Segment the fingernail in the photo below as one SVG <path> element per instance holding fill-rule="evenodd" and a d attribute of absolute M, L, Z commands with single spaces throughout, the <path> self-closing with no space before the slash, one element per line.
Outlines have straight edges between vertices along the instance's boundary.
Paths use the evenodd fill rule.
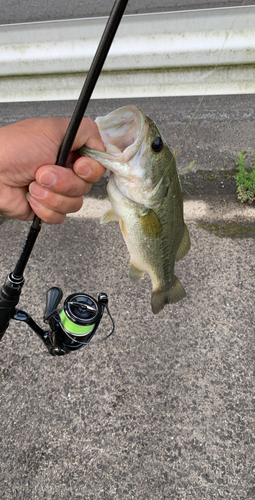
<path fill-rule="evenodd" d="M 77 175 L 78 175 L 85 178 L 89 177 L 89 176 L 91 173 L 91 168 L 89 164 L 87 163 L 83 163 L 79 165 L 76 171 Z"/>
<path fill-rule="evenodd" d="M 35 208 L 39 208 L 41 205 L 41 203 L 33 197 L 29 194 L 31 193 L 27 193 L 26 196 L 27 201 L 31 204 L 30 205 L 34 207 Z"/>
<path fill-rule="evenodd" d="M 39 183 L 43 186 L 49 187 L 54 185 L 55 184 L 57 180 L 57 177 L 53 172 L 47 171 L 43 173 L 42 173 L 40 177 L 39 178 Z"/>
<path fill-rule="evenodd" d="M 48 189 L 39 185 L 35 182 L 32 182 L 29 186 L 29 191 L 32 196 L 37 198 L 44 199 L 48 194 Z"/>

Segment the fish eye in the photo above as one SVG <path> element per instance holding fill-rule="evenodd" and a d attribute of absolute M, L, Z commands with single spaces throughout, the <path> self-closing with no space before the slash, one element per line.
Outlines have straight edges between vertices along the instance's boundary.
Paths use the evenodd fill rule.
<path fill-rule="evenodd" d="M 151 145 L 152 149 L 156 152 L 160 152 L 162 150 L 163 146 L 163 142 L 161 138 L 159 137 L 155 137 Z"/>

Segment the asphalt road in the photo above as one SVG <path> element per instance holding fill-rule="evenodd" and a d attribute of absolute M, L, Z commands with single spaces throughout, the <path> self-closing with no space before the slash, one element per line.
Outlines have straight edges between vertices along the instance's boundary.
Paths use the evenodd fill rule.
<path fill-rule="evenodd" d="M 181 171 L 185 171 L 193 161 L 192 171 L 200 169 L 207 170 L 229 170 L 234 166 L 239 152 L 247 151 L 251 158 L 255 156 L 254 136 L 255 132 L 255 95 L 239 95 L 237 96 L 172 97 L 154 98 L 142 98 L 132 99 L 132 103 L 141 107 L 145 113 L 155 121 L 172 149 L 177 149 L 180 153 L 178 157 L 178 166 Z M 71 117 L 76 102 L 70 101 L 52 101 L 54 102 L 1 103 L 0 110 L 0 127 L 28 117 L 66 116 Z M 111 99 L 107 100 L 91 100 L 87 109 L 86 115 L 94 119 L 98 116 L 106 114 L 123 105 L 130 104 L 130 99 Z"/>
<path fill-rule="evenodd" d="M 43 21 L 47 20 L 80 18 L 85 17 L 108 16 L 114 3 L 114 0 L 87 0 L 86 2 L 79 0 L 74 0 L 71 2 L 60 0 L 53 1 L 47 0 L 43 2 L 36 0 L 19 0 L 14 2 L 10 0 L 5 1 L 1 0 L 0 4 L 1 10 L 0 24 L 26 22 Z M 132 14 L 156 12 L 197 9 L 247 5 L 254 5 L 254 0 L 245 0 L 245 2 L 238 0 L 158 0 L 129 0 L 125 14 Z"/>
<path fill-rule="evenodd" d="M 222 167 L 225 172 L 232 170 L 238 151 L 248 150 L 250 159 L 254 156 L 254 96 L 205 97 L 179 145 L 181 152 L 177 159 L 180 172 L 194 160 L 190 180 L 190 197 L 186 192 L 184 200 L 214 202 L 210 222 L 223 227 L 217 234 L 206 217 L 187 220 L 192 243 L 191 251 L 176 267 L 176 273 L 187 292 L 187 297 L 179 303 L 165 308 L 157 317 L 150 310 L 151 283 L 148 277 L 135 286 L 129 281 L 127 252 L 118 227 L 114 224 L 101 225 L 92 215 L 79 219 L 69 218 L 60 226 L 43 226 L 26 270 L 26 281 L 20 305 L 41 324 L 46 290 L 53 285 L 61 286 L 65 295 L 81 290 L 95 296 L 102 291 L 108 292 L 110 309 L 116 323 L 115 335 L 104 344 L 88 347 L 63 358 L 52 358 L 30 329 L 13 321 L 0 345 L 1 443 L 0 472 L 0 497 L 4 500 L 24 499 L 89 500 L 221 499 L 242 500 L 255 498 L 254 465 L 254 299 L 255 293 L 254 216 L 247 217 L 246 207 L 237 205 L 232 175 L 223 181 L 218 172 Z M 159 125 L 169 143 L 174 147 L 198 105 L 200 98 L 163 98 L 136 101 Z M 4 219 L 0 226 L 1 281 L 14 268 L 30 224 Z M 30 116 L 70 116 L 74 103 L 58 103 L 1 104 L 1 125 Z M 108 112 L 126 101 L 91 101 L 87 114 L 93 117 Z M 93 204 L 105 197 L 104 187 L 97 186 L 91 193 Z M 237 215 L 222 226 L 222 214 L 226 215 L 231 206 L 239 207 Z M 105 321 L 102 333 L 109 330 Z"/>

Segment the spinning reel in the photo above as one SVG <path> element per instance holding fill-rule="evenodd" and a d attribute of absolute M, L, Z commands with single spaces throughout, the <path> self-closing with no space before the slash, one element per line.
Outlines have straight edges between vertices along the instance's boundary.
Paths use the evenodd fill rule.
<path fill-rule="evenodd" d="M 99 293 L 97 300 L 89 295 L 82 293 L 75 293 L 67 297 L 61 311 L 57 309 L 63 295 L 62 290 L 57 287 L 50 288 L 46 295 L 46 306 L 43 320 L 49 326 L 49 330 L 44 330 L 33 320 L 29 314 L 17 308 L 24 281 L 23 273 L 42 225 L 41 219 L 35 215 L 24 248 L 13 272 L 8 275 L 0 292 L 0 341 L 9 325 L 11 319 L 24 322 L 40 337 L 48 349 L 51 355 L 60 356 L 79 349 L 85 345 L 97 343 L 107 339 L 114 332 L 114 323 L 108 308 L 108 296 L 104 293 Z M 113 40 L 128 1 L 129 0 L 116 0 L 114 4 L 103 34 L 72 116 L 69 125 L 58 154 L 56 165 L 64 167 L 82 119 Z M 105 309 L 106 309 L 112 324 L 112 331 L 102 339 L 91 342 L 97 330 Z"/>
<path fill-rule="evenodd" d="M 50 354 L 54 356 L 59 356 L 67 354 L 71 351 L 75 351 L 81 348 L 82 346 L 101 342 L 107 339 L 114 332 L 114 323 L 108 308 L 108 296 L 104 293 L 100 293 L 97 300 L 89 295 L 82 293 L 75 293 L 68 296 L 64 302 L 62 310 L 58 311 L 58 306 L 62 299 L 63 295 L 62 290 L 57 287 L 53 287 L 48 290 L 46 294 L 46 306 L 43 318 L 44 323 L 49 325 L 49 330 L 43 330 L 32 318 L 29 314 L 16 308 L 23 283 L 19 280 L 12 273 L 8 275 L 0 294 L 0 341 L 8 327 L 10 319 L 27 323 L 30 328 L 39 336 L 46 346 Z M 108 335 L 101 339 L 91 342 L 96 332 L 103 315 L 105 308 L 112 323 L 112 330 Z"/>

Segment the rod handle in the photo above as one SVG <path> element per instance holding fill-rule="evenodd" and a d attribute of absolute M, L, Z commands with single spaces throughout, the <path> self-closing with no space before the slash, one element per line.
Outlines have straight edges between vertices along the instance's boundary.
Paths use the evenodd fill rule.
<path fill-rule="evenodd" d="M 4 284 L 1 289 L 0 294 L 0 341 L 3 336 L 9 325 L 10 319 L 14 316 L 16 307 L 18 303 L 24 281 L 23 276 L 19 277 L 15 277 L 14 273 L 10 273 L 7 277 Z"/>

